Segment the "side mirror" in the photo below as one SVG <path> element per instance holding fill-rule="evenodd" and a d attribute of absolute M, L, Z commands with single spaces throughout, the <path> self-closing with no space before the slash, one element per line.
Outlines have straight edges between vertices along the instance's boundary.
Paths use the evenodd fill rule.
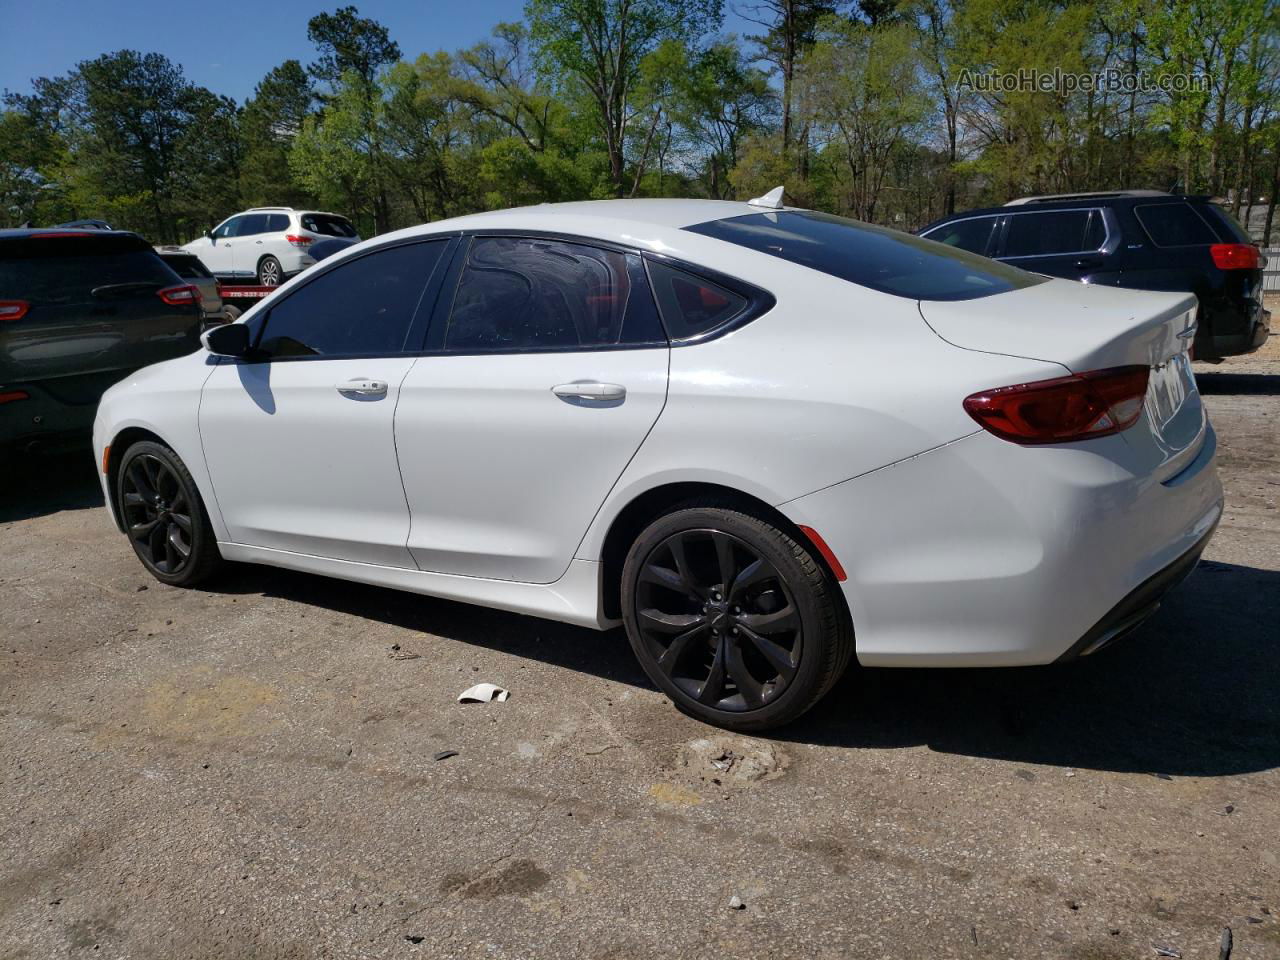
<path fill-rule="evenodd" d="M 215 326 L 201 334 L 201 340 L 208 352 L 216 356 L 239 358 L 247 357 L 251 352 L 250 336 L 248 327 L 240 323 L 229 323 Z"/>
<path fill-rule="evenodd" d="M 208 238 L 211 244 L 216 244 L 216 237 L 214 231 L 210 230 L 207 235 Z"/>

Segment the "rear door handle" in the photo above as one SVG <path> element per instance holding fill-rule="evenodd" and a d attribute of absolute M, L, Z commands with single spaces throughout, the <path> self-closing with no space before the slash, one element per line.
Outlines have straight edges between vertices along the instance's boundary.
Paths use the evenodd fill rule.
<path fill-rule="evenodd" d="M 568 400 L 579 399 L 603 401 L 624 399 L 626 395 L 626 389 L 623 385 L 617 384 L 592 381 L 582 381 L 552 386 L 552 392 L 558 397 Z"/>
<path fill-rule="evenodd" d="M 386 396 L 388 389 L 388 382 L 372 379 L 356 378 L 336 384 L 337 390 L 344 395 L 354 397 L 377 397 Z"/>

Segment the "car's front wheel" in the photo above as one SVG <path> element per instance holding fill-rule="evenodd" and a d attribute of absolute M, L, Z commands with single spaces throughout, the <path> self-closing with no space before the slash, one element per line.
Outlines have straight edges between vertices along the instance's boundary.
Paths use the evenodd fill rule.
<path fill-rule="evenodd" d="M 116 502 L 119 515 L 133 549 L 148 571 L 160 581 L 177 586 L 191 586 L 208 578 L 222 563 L 215 536 L 198 490 L 186 466 L 174 451 L 161 443 L 139 440 L 126 450 L 116 475 Z"/>
<path fill-rule="evenodd" d="M 756 516 L 718 506 L 693 506 L 669 513 L 652 522 L 635 541 L 623 566 L 622 613 L 632 647 L 650 679 L 684 711 L 714 725 L 745 731 L 761 730 L 787 723 L 813 707 L 843 673 L 852 655 L 854 638 L 834 580 L 806 545 L 781 528 Z"/>
<path fill-rule="evenodd" d="M 257 269 L 257 275 L 259 286 L 278 286 L 283 280 L 283 273 L 281 265 L 274 256 L 266 256 L 260 262 Z"/>

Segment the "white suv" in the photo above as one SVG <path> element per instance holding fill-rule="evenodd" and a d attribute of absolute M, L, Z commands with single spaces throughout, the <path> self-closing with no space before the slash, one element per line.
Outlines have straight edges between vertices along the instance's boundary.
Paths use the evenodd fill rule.
<path fill-rule="evenodd" d="M 183 249 L 197 256 L 214 275 L 221 279 L 251 279 L 264 286 L 275 286 L 314 263 L 308 251 L 312 243 L 325 238 L 336 237 L 358 240 L 358 234 L 349 220 L 337 214 L 313 211 L 300 211 L 287 207 L 257 207 L 234 215 L 226 219 L 208 234 L 185 245 Z"/>

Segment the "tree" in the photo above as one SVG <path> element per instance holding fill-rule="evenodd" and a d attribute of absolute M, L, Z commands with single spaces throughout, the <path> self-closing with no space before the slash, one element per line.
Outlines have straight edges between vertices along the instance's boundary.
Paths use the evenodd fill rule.
<path fill-rule="evenodd" d="M 390 37 L 386 27 L 374 20 L 360 17 L 355 6 L 340 7 L 334 14 L 318 14 L 308 21 L 308 37 L 318 48 L 320 56 L 309 68 L 312 75 L 329 86 L 327 101 L 342 101 L 342 109 L 348 113 L 339 126 L 346 129 L 353 120 L 361 130 L 360 140 L 368 154 L 366 177 L 371 195 L 375 231 L 383 232 L 390 228 L 390 208 L 378 122 L 382 92 L 378 82 L 380 70 L 400 60 L 400 48 Z"/>
<path fill-rule="evenodd" d="M 721 20 L 721 0 L 528 0 L 525 10 L 543 73 L 560 81 L 561 85 L 579 84 L 586 93 L 585 100 L 593 110 L 593 120 L 608 159 L 609 181 L 614 195 L 621 197 L 628 191 L 625 168 L 628 143 L 641 116 L 631 101 L 640 81 L 642 60 L 667 40 L 691 44 L 718 26 Z"/>
<path fill-rule="evenodd" d="M 241 193 L 247 205 L 303 205 L 313 202 L 311 195 L 295 184 L 289 172 L 288 159 L 289 152 L 315 102 L 315 96 L 307 73 L 299 61 L 290 59 L 267 73 L 243 108 L 241 123 Z"/>

